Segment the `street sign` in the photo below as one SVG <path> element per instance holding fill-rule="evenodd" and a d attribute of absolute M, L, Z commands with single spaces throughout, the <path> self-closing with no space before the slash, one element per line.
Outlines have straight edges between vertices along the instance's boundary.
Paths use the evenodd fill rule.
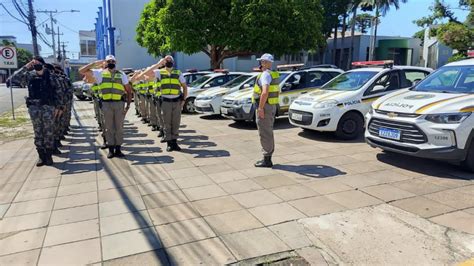
<path fill-rule="evenodd" d="M 16 48 L 11 46 L 0 46 L 0 69 L 3 68 L 14 69 L 18 68 Z"/>

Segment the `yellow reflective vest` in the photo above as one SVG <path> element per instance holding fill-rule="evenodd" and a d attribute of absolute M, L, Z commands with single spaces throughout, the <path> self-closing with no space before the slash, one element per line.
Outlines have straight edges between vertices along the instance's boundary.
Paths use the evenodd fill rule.
<path fill-rule="evenodd" d="M 122 73 L 118 72 L 115 73 L 113 77 L 112 77 L 111 73 L 107 71 L 103 71 L 101 75 L 102 75 L 102 81 L 99 86 L 102 96 L 100 97 L 104 100 L 110 101 L 110 100 L 114 101 L 118 101 L 122 100 L 122 97 L 125 93 L 125 88 L 123 83 L 122 85 Z"/>
<path fill-rule="evenodd" d="M 161 82 L 159 80 L 155 80 L 154 84 L 153 84 L 155 96 L 158 97 L 160 97 L 162 95 L 161 90 Z"/>
<path fill-rule="evenodd" d="M 161 69 L 160 72 L 161 78 L 160 82 L 162 95 L 180 95 L 181 93 L 181 84 L 179 80 L 179 77 L 181 73 L 179 70 L 174 70 L 170 73 L 165 69 Z"/>
<path fill-rule="evenodd" d="M 267 103 L 271 105 L 277 105 L 279 102 L 280 87 L 279 86 L 279 79 L 280 75 L 279 72 L 273 71 L 270 72 L 272 79 L 272 80 L 269 87 L 269 94 L 268 96 Z M 260 95 L 262 94 L 262 88 L 258 85 L 258 81 L 263 73 L 261 73 L 257 76 L 252 97 L 252 102 L 255 103 L 260 99 Z"/>
<path fill-rule="evenodd" d="M 97 83 L 93 83 L 91 89 L 93 96 L 98 97 L 100 97 L 101 93 L 100 87 Z"/>

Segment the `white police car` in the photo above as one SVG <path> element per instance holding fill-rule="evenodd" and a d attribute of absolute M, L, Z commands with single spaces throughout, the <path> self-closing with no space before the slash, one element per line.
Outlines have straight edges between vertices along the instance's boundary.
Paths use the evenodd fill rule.
<path fill-rule="evenodd" d="M 343 70 L 325 67 L 323 68 L 305 68 L 295 71 L 280 71 L 280 85 L 281 92 L 279 98 L 276 115 L 281 116 L 287 114 L 291 102 L 301 95 L 312 91 L 321 86 L 338 75 L 344 72 Z M 253 87 L 249 89 L 226 95 L 223 99 L 221 107 L 221 114 L 226 117 L 238 121 L 255 121 L 255 106 L 252 102 Z M 292 65 L 283 65 L 286 66 L 294 66 Z"/>
<path fill-rule="evenodd" d="M 394 152 L 421 157 L 461 163 L 470 171 L 474 171 L 474 58 L 448 64 L 438 70 L 412 88 L 399 91 L 388 95 L 379 99 L 373 103 L 372 109 L 367 116 L 367 128 L 365 134 L 366 140 L 371 146 Z"/>
<path fill-rule="evenodd" d="M 290 107 L 289 114 L 290 123 L 301 128 L 319 131 L 328 131 L 335 132 L 338 137 L 344 139 L 354 139 L 363 133 L 364 127 L 364 116 L 369 111 L 371 103 L 380 97 L 403 88 L 409 88 L 415 83 L 425 78 L 433 69 L 408 66 L 393 66 L 393 61 L 382 61 L 353 62 L 353 66 L 363 66 L 364 68 L 354 69 L 338 76 L 317 90 L 301 96 L 292 103 Z"/>
<path fill-rule="evenodd" d="M 184 112 L 191 113 L 195 112 L 195 107 L 194 102 L 198 94 L 208 89 L 215 87 L 220 86 L 238 77 L 245 72 L 229 72 L 225 70 L 215 70 L 216 73 L 207 74 L 199 78 L 192 82 L 188 86 L 188 94 L 185 100 Z"/>

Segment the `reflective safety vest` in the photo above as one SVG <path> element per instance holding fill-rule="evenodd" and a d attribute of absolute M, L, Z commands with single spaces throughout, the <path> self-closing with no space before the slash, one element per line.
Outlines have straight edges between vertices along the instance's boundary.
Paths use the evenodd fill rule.
<path fill-rule="evenodd" d="M 157 97 L 160 97 L 162 95 L 161 88 L 161 82 L 159 80 L 155 80 L 155 82 L 153 84 L 155 94 L 153 94 Z"/>
<path fill-rule="evenodd" d="M 148 81 L 147 83 L 146 81 L 147 89 L 148 94 L 153 95 L 154 95 L 155 90 L 154 89 L 154 82 L 152 81 Z"/>
<path fill-rule="evenodd" d="M 93 83 L 91 88 L 92 92 L 92 93 L 95 97 L 99 97 L 101 94 L 100 86 L 97 83 Z"/>
<path fill-rule="evenodd" d="M 181 73 L 179 70 L 172 70 L 171 75 L 166 69 L 162 69 L 161 71 L 160 69 L 161 81 L 161 91 L 162 95 L 180 95 L 181 93 L 181 84 L 179 80 L 179 77 Z"/>
<path fill-rule="evenodd" d="M 280 95 L 279 79 L 280 75 L 279 72 L 273 71 L 269 72 L 271 73 L 272 80 L 269 87 L 269 93 L 267 101 L 267 103 L 271 105 L 275 105 L 279 104 L 279 93 Z M 258 81 L 263 73 L 261 73 L 257 76 L 252 97 L 252 103 L 256 103 L 260 97 L 262 93 L 262 88 L 258 85 Z"/>
<path fill-rule="evenodd" d="M 115 73 L 113 77 L 112 77 L 111 73 L 107 71 L 103 71 L 101 75 L 102 75 L 102 81 L 100 85 L 99 86 L 102 94 L 101 99 L 106 100 L 120 101 L 125 93 L 125 88 L 123 83 L 122 85 L 122 73 L 118 72 Z"/>
<path fill-rule="evenodd" d="M 139 93 L 143 95 L 145 95 L 147 90 L 146 91 L 146 87 L 144 81 L 140 81 L 138 86 L 139 90 Z"/>

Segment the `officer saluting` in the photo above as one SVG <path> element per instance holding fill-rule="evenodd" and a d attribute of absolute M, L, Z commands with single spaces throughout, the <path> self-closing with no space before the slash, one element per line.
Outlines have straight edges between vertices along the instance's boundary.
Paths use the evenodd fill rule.
<path fill-rule="evenodd" d="M 124 155 L 121 151 L 121 146 L 123 142 L 123 124 L 125 115 L 129 109 L 130 105 L 132 92 L 129 83 L 127 75 L 121 71 L 116 70 L 116 58 L 112 55 L 108 55 L 105 60 L 106 65 L 106 69 L 92 69 L 93 66 L 104 62 L 105 61 L 94 62 L 83 67 L 78 71 L 84 75 L 90 75 L 92 74 L 97 83 L 101 94 L 102 106 L 102 110 L 104 114 L 104 126 L 107 145 L 109 149 L 108 158 L 113 158 L 114 156 L 123 157 Z M 124 109 L 124 100 L 125 94 L 127 103 L 126 107 Z"/>
<path fill-rule="evenodd" d="M 36 166 L 49 165 L 53 165 L 52 154 L 55 147 L 54 142 L 54 122 L 61 114 L 64 109 L 64 101 L 63 92 L 57 81 L 49 70 L 44 68 L 45 62 L 43 57 L 35 56 L 33 60 L 20 70 L 22 71 L 35 70 L 28 73 L 28 95 L 26 102 L 33 126 L 35 136 L 34 141 L 39 157 Z"/>
<path fill-rule="evenodd" d="M 258 60 L 260 64 L 260 68 L 263 72 L 257 76 L 257 80 L 254 87 L 253 100 L 257 108 L 256 120 L 263 152 L 263 159 L 255 163 L 255 167 L 272 167 L 273 165 L 271 158 L 274 151 L 274 138 L 273 129 L 276 111 L 276 108 L 279 102 L 279 72 L 271 71 L 273 60 L 273 56 L 270 54 L 263 54 Z"/>

